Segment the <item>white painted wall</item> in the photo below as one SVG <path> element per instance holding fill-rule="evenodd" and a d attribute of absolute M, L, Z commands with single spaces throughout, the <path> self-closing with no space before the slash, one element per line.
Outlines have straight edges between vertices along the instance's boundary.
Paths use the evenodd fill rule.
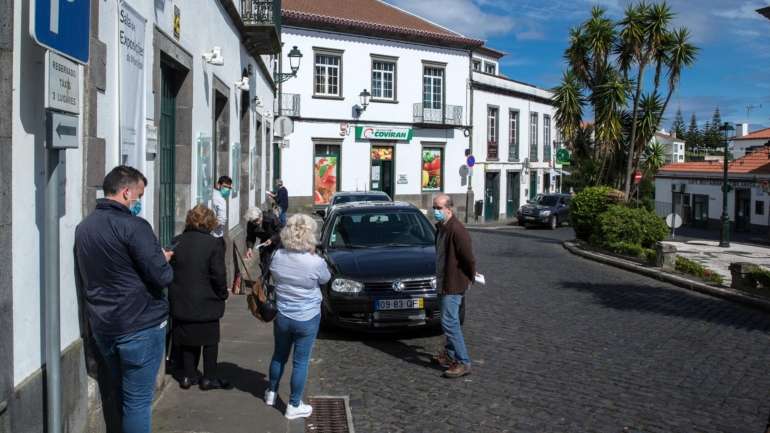
<path fill-rule="evenodd" d="M 484 171 L 501 171 L 499 201 L 501 205 L 499 211 L 502 216 L 506 211 L 505 204 L 507 196 L 506 171 L 524 171 L 520 178 L 520 201 L 513 206 L 517 208 L 526 202 L 529 196 L 530 176 L 539 175 L 538 193 L 543 192 L 543 176 L 550 172 L 551 166 L 548 161 L 543 161 L 544 137 L 544 115 L 551 115 L 551 137 L 552 147 L 558 137 L 555 120 L 555 108 L 549 105 L 515 96 L 503 95 L 486 91 L 474 90 L 473 95 L 474 106 L 473 113 L 473 152 L 478 166 L 474 169 L 473 184 L 476 200 L 483 199 L 485 178 Z M 550 98 L 550 92 L 517 82 L 498 77 L 491 77 L 485 74 L 473 73 L 473 80 L 503 89 L 513 90 L 536 96 Z M 489 106 L 496 106 L 499 110 L 499 161 L 494 161 L 487 158 L 487 110 Z M 519 160 L 509 159 L 510 115 L 511 110 L 519 112 Z M 521 163 L 527 158 L 532 159 L 530 152 L 530 116 L 532 112 L 538 113 L 538 162 L 532 162 L 526 167 Z M 555 147 L 552 148 L 552 158 L 555 158 Z"/>
<path fill-rule="evenodd" d="M 28 2 L 16 0 L 14 9 L 13 134 L 12 160 L 13 180 L 12 228 L 13 260 L 14 385 L 17 385 L 41 367 L 43 360 L 41 301 L 42 287 L 41 231 L 45 177 L 43 162 L 44 117 L 43 104 L 43 50 L 32 42 L 28 35 Z M 135 0 L 128 2 L 148 20 L 145 41 L 147 97 L 147 117 L 149 121 L 155 117 L 152 87 L 152 73 L 154 65 L 153 25 L 171 36 L 174 4 L 181 9 L 182 28 L 179 45 L 193 55 L 193 141 L 201 132 L 211 135 L 212 125 L 210 100 L 213 73 L 230 86 L 230 143 L 240 141 L 239 92 L 234 90 L 233 83 L 241 78 L 241 70 L 253 60 L 240 44 L 240 36 L 217 1 L 205 2 Z M 72 250 L 74 242 L 74 229 L 81 220 L 82 186 L 82 150 L 66 150 L 66 175 L 63 216 L 60 222 L 61 278 L 61 342 L 63 350 L 80 337 L 74 281 Z M 119 164 L 118 129 L 118 69 L 117 0 L 99 1 L 99 39 L 107 45 L 106 90 L 97 95 L 98 111 L 97 135 L 106 139 L 106 171 Z M 263 102 L 262 113 L 272 115 L 273 93 L 255 63 L 252 80 L 252 95 L 257 94 Z M 146 220 L 153 222 L 154 161 L 147 161 L 142 168 L 149 180 L 144 206 Z M 201 61 L 200 54 L 216 45 L 221 46 L 225 62 L 224 66 L 208 65 Z M 238 225 L 239 198 L 231 201 L 230 227 Z M 192 142 L 193 173 L 191 197 L 196 195 L 196 171 L 197 145 Z M 254 143 L 256 112 L 252 110 L 250 148 Z M 267 137 L 263 137 L 263 153 L 269 144 Z M 255 202 L 253 190 L 249 195 L 250 204 Z M 213 28 L 218 31 L 198 31 Z"/>
<path fill-rule="evenodd" d="M 734 140 L 730 143 L 729 147 L 734 158 L 740 158 L 744 156 L 749 148 L 754 147 L 760 147 L 765 145 L 768 141 L 767 139 L 749 140 Z"/>
<path fill-rule="evenodd" d="M 29 38 L 27 17 L 28 2 L 16 1 L 14 7 L 13 87 L 12 160 L 12 227 L 13 317 L 14 385 L 17 385 L 40 368 L 43 362 L 44 350 L 43 281 L 42 250 L 45 181 L 46 183 L 44 140 L 45 134 L 44 89 L 44 51 Z M 74 282 L 72 249 L 75 225 L 81 220 L 82 155 L 80 149 L 66 150 L 66 180 L 62 186 L 64 193 L 62 200 L 63 214 L 59 224 L 60 232 L 61 304 L 61 345 L 64 350 L 79 337 L 77 301 Z M 81 90 L 83 85 L 81 71 Z"/>
<path fill-rule="evenodd" d="M 463 116 L 467 116 L 466 88 L 469 64 L 468 51 L 357 36 L 288 27 L 283 27 L 282 39 L 286 47 L 297 46 L 304 55 L 296 78 L 291 79 L 283 84 L 283 93 L 301 94 L 301 117 L 306 118 L 351 119 L 354 105 L 360 104 L 359 94 L 365 89 L 371 90 L 371 54 L 397 57 L 397 103 L 372 102 L 359 120 L 364 123 L 382 121 L 411 123 L 413 119 L 413 103 L 422 103 L 422 91 L 423 61 L 446 63 L 445 78 L 446 104 L 463 106 Z M 313 47 L 344 50 L 342 62 L 342 88 L 344 100 L 313 99 L 314 61 Z M 289 71 L 288 49 L 284 49 L 284 71 Z"/>
<path fill-rule="evenodd" d="M 301 120 L 295 123 L 295 132 L 289 136 L 290 146 L 282 151 L 282 176 L 291 197 L 309 197 L 313 191 L 313 157 L 315 144 L 329 138 L 330 145 L 341 140 L 341 173 L 339 181 L 341 190 L 367 190 L 370 184 L 370 150 L 372 146 L 395 144 L 395 162 L 394 175 L 407 174 L 407 184 L 395 184 L 395 196 L 421 194 L 421 152 L 424 144 L 444 146 L 444 191 L 450 193 L 463 193 L 467 187 L 461 185 L 459 169 L 464 162 L 464 151 L 468 146 L 468 138 L 464 137 L 461 129 L 415 129 L 413 139 L 409 142 L 355 141 L 354 125 L 413 128 L 413 104 L 422 102 L 422 85 L 423 61 L 446 63 L 445 76 L 445 104 L 463 107 L 463 124 L 467 124 L 467 84 L 469 60 L 467 51 L 321 31 L 284 27 L 283 41 L 286 47 L 297 46 L 304 56 L 296 77 L 283 84 L 283 93 L 301 95 Z M 355 123 L 353 108 L 360 103 L 359 93 L 365 89 L 371 90 L 371 54 L 397 57 L 396 103 L 371 102 L 367 109 Z M 342 50 L 342 100 L 314 98 L 314 47 Z M 340 136 L 340 120 L 350 121 L 348 135 Z M 284 49 L 284 72 L 289 70 L 288 49 Z M 378 122 L 400 122 L 404 125 L 383 125 Z M 313 121 L 306 119 L 324 119 L 328 122 Z"/>

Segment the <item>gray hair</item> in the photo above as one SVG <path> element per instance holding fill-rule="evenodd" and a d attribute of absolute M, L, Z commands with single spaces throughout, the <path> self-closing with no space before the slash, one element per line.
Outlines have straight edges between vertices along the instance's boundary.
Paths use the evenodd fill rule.
<path fill-rule="evenodd" d="M 250 207 L 245 214 L 245 217 L 246 221 L 254 221 L 261 220 L 262 218 L 262 210 L 257 207 Z"/>
<path fill-rule="evenodd" d="M 281 240 L 283 247 L 287 250 L 295 252 L 311 252 L 315 250 L 317 242 L 316 238 L 317 224 L 315 220 L 308 215 L 300 214 L 296 214 L 288 219 L 286 227 L 280 233 Z"/>
<path fill-rule="evenodd" d="M 454 207 L 453 201 L 451 197 L 447 194 L 441 193 L 443 194 L 439 194 L 434 197 L 434 202 L 438 202 L 442 200 L 443 198 L 444 202 L 443 206 L 450 209 L 453 209 Z"/>

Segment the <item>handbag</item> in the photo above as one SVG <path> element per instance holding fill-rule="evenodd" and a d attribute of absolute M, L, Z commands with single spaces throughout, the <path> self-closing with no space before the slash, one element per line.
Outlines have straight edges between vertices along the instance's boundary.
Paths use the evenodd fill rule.
<path fill-rule="evenodd" d="M 248 269 L 245 265 L 243 258 L 235 245 L 233 246 L 239 259 L 244 268 L 248 279 L 253 282 L 251 287 L 251 291 L 246 298 L 248 308 L 252 314 L 258 319 L 266 323 L 271 322 L 276 316 L 278 311 L 275 299 L 275 289 L 269 269 L 257 280 L 252 280 Z"/>

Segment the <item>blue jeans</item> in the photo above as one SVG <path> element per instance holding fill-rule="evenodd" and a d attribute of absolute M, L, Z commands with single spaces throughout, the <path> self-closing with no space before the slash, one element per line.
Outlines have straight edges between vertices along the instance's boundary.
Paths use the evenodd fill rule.
<path fill-rule="evenodd" d="M 446 349 L 448 356 L 458 362 L 465 364 L 470 365 L 471 363 L 466 347 L 460 322 L 460 308 L 463 299 L 463 295 L 456 295 L 446 294 L 441 296 L 440 300 L 441 306 L 441 323 L 443 331 L 446 337 Z"/>
<path fill-rule="evenodd" d="M 270 390 L 276 392 L 292 347 L 294 349 L 292 374 L 290 383 L 291 389 L 289 404 L 297 407 L 301 401 L 307 377 L 309 361 L 312 350 L 320 325 L 320 314 L 307 321 L 297 321 L 289 318 L 279 313 L 275 319 L 274 328 L 274 352 L 270 366 Z"/>
<path fill-rule="evenodd" d="M 166 321 L 163 324 L 122 336 L 114 336 L 94 335 L 96 344 L 119 391 L 118 395 L 122 403 L 122 425 L 123 433 L 151 433 L 151 408 L 154 396 L 156 379 L 165 351 Z"/>
<path fill-rule="evenodd" d="M 281 227 L 285 227 L 286 226 L 287 218 L 287 211 L 283 209 L 280 209 L 279 218 L 279 222 Z"/>

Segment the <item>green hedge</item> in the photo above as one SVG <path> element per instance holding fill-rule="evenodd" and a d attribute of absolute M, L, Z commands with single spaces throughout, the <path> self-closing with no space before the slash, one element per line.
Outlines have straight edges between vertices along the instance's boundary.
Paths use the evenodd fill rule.
<path fill-rule="evenodd" d="M 587 188 L 576 194 L 570 203 L 570 224 L 574 228 L 577 238 L 585 241 L 589 241 L 593 232 L 597 219 L 612 203 L 610 195 L 612 188 L 604 186 L 596 186 Z"/>
<path fill-rule="evenodd" d="M 654 213 L 644 208 L 631 208 L 621 205 L 610 205 L 607 210 L 598 216 L 590 241 L 596 245 L 607 247 L 620 244 L 632 245 L 644 249 L 654 249 L 656 243 L 666 238 L 668 230 L 663 220 Z"/>
<path fill-rule="evenodd" d="M 656 262 L 657 256 L 655 249 L 645 248 L 639 245 L 626 242 L 621 242 L 617 243 L 609 244 L 602 246 L 605 248 L 614 253 L 639 259 L 646 263 L 653 264 Z"/>

